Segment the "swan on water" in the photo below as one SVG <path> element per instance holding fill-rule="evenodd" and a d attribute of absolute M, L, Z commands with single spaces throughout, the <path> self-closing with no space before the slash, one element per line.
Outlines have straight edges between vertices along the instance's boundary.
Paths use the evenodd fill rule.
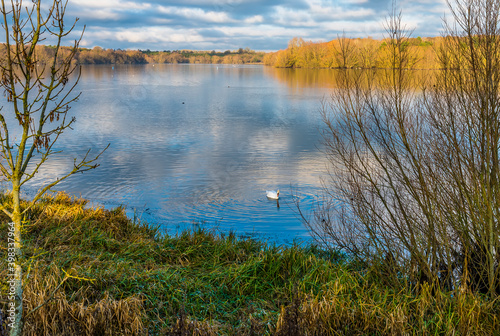
<path fill-rule="evenodd" d="M 271 199 L 279 199 L 279 189 L 276 191 L 266 191 L 266 196 Z"/>

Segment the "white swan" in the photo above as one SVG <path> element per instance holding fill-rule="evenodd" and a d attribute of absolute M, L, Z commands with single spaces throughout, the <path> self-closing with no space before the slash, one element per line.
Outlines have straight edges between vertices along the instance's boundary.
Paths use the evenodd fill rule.
<path fill-rule="evenodd" d="M 266 191 L 266 196 L 271 199 L 279 199 L 279 190 L 275 191 Z"/>

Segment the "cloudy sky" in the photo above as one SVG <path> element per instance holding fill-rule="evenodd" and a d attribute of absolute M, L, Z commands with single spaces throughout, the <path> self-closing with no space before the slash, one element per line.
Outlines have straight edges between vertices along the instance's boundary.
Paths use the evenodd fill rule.
<path fill-rule="evenodd" d="M 82 43 L 85 47 L 99 46 L 107 48 L 165 50 L 186 49 L 209 50 L 221 50 L 244 48 L 268 51 L 286 48 L 288 41 L 296 36 L 315 41 L 325 41 L 333 39 L 344 30 L 349 37 L 382 37 L 383 27 L 382 22 L 388 13 L 392 0 L 70 0 L 67 17 L 80 17 L 80 24 L 86 24 L 86 31 Z M 414 36 L 439 36 L 442 24 L 442 18 L 448 9 L 444 0 L 424 0 L 408 1 L 400 1 L 398 6 L 402 9 L 407 26 L 414 29 Z"/>

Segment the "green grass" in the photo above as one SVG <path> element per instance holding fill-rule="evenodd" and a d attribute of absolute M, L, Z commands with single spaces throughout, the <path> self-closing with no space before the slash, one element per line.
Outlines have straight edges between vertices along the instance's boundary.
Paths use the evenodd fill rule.
<path fill-rule="evenodd" d="M 233 234 L 225 234 L 201 228 L 171 236 L 161 234 L 160 230 L 144 224 L 134 224 L 120 208 L 110 211 L 99 208 L 87 208 L 84 200 L 72 199 L 62 193 L 43 200 L 32 212 L 25 228 L 25 269 L 31 275 L 25 282 L 25 306 L 34 307 L 52 294 L 59 283 L 65 279 L 64 271 L 71 275 L 55 293 L 53 300 L 27 318 L 27 335 L 51 334 L 114 335 L 126 334 L 179 335 L 290 335 L 412 334 L 433 335 L 471 334 L 488 335 L 498 334 L 500 306 L 497 300 L 489 300 L 466 292 L 454 296 L 443 293 L 434 294 L 424 288 L 418 294 L 401 284 L 386 285 L 375 272 L 349 263 L 338 253 L 328 253 L 313 246 L 279 246 L 250 239 L 239 239 Z M 2 264 L 1 290 L 6 290 L 5 269 Z M 3 217 L 1 231 L 5 232 L 8 219 Z"/>

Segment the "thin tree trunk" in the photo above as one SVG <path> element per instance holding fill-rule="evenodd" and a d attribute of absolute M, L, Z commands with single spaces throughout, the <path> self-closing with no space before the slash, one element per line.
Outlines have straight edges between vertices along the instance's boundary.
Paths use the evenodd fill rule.
<path fill-rule="evenodd" d="M 13 204 L 13 214 L 12 218 L 14 223 L 14 237 L 15 241 L 14 246 L 16 255 L 15 266 L 15 280 L 14 284 L 15 292 L 15 314 L 14 328 L 10 328 L 9 336 L 19 336 L 22 334 L 23 324 L 23 298 L 22 275 L 22 269 L 21 265 L 22 253 L 21 226 L 22 222 L 20 202 L 20 191 L 19 184 L 15 183 L 12 190 Z"/>

